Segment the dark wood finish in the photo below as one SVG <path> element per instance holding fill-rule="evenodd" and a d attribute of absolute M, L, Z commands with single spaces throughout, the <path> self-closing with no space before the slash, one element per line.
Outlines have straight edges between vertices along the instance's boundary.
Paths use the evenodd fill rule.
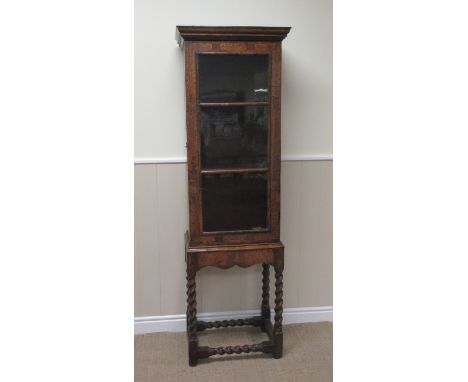
<path fill-rule="evenodd" d="M 270 273 L 269 264 L 268 264 L 263 263 L 262 266 L 263 270 L 262 271 L 262 298 L 261 311 L 263 319 L 267 319 L 269 322 L 271 314 L 269 302 L 270 284 L 270 279 L 269 277 Z"/>
<path fill-rule="evenodd" d="M 187 269 L 187 333 L 189 344 L 189 365 L 194 367 L 197 363 L 197 358 L 198 340 L 196 332 L 197 332 L 196 307 L 196 284 L 195 282 L 196 272 L 192 270 Z"/>
<path fill-rule="evenodd" d="M 264 172 L 268 172 L 268 168 L 228 168 L 226 169 L 213 169 L 201 170 L 201 174 L 216 174 L 235 173 Z"/>
<path fill-rule="evenodd" d="M 262 327 L 262 331 L 266 332 L 270 340 L 273 340 L 274 335 L 273 334 L 273 327 L 270 318 L 266 318 L 262 321 L 264 321 L 264 325 Z"/>
<path fill-rule="evenodd" d="M 236 27 L 216 26 L 176 26 L 176 39 L 180 47 L 183 47 L 185 41 L 270 41 L 282 41 L 287 35 L 291 28 L 289 27 L 258 27 L 240 26 Z"/>
<path fill-rule="evenodd" d="M 284 266 L 284 247 L 281 242 L 271 243 L 260 243 L 237 245 L 229 245 L 205 247 L 189 247 L 189 235 L 187 231 L 185 237 L 186 250 L 187 282 L 187 332 L 189 347 L 189 366 L 196 366 L 199 359 L 206 358 L 214 355 L 235 354 L 255 352 L 269 353 L 275 358 L 281 358 L 283 335 L 282 331 L 283 291 L 282 273 Z M 242 267 L 248 267 L 257 264 L 262 264 L 262 291 L 261 316 L 242 319 L 207 322 L 197 320 L 195 275 L 200 269 L 210 266 L 226 269 L 236 265 Z M 207 347 L 198 347 L 198 341 L 197 332 L 209 329 L 231 327 L 245 325 L 258 327 L 268 335 L 269 340 L 259 344 L 213 348 Z M 274 326 L 270 319 L 269 292 L 269 269 L 271 265 L 275 270 L 275 307 Z"/>
<path fill-rule="evenodd" d="M 283 333 L 282 328 L 284 247 L 280 240 L 280 173 L 281 149 L 280 145 L 281 127 L 281 43 L 291 28 L 269 27 L 209 27 L 177 26 L 177 42 L 185 52 L 188 192 L 189 196 L 189 230 L 185 236 L 185 248 L 187 279 L 187 334 L 190 366 L 196 366 L 199 359 L 219 355 L 257 352 L 270 353 L 275 359 L 282 356 Z M 267 159 L 263 157 L 256 167 L 245 167 L 231 163 L 229 168 L 223 152 L 219 156 L 226 167 L 211 164 L 211 168 L 202 168 L 200 114 L 203 107 L 246 107 L 261 106 L 267 111 L 264 119 L 268 134 L 265 150 L 265 139 L 253 141 Z M 259 316 L 247 318 L 209 322 L 197 321 L 196 288 L 196 274 L 200 269 L 211 266 L 226 269 L 236 266 L 245 268 L 257 264 L 262 264 L 262 297 Z M 239 345 L 222 347 L 198 346 L 197 332 L 212 329 L 245 325 L 258 327 L 267 334 L 269 340 L 258 344 Z M 233 82 L 229 71 L 239 62 L 240 55 L 250 56 L 263 55 L 263 85 L 268 74 L 267 88 L 260 87 L 250 90 L 250 77 L 241 78 L 243 96 L 230 97 L 222 94 L 240 94 L 235 86 L 228 89 L 217 90 L 217 83 L 225 83 L 226 77 L 230 84 L 235 83 L 243 71 L 239 71 Z M 204 69 L 204 78 L 211 78 L 209 87 L 204 81 L 204 99 L 222 100 L 244 100 L 250 102 L 200 102 L 199 87 L 198 55 L 233 55 L 220 61 L 229 63 L 221 77 L 209 67 Z M 255 215 L 252 223 L 237 224 L 235 219 L 218 224 L 219 215 L 225 211 L 233 212 L 232 215 L 246 216 L 246 212 L 237 213 L 242 210 L 252 212 L 251 206 L 259 206 L 260 211 L 266 211 L 266 225 L 259 226 Z M 223 208 L 224 199 L 218 195 L 220 189 L 212 188 L 214 183 L 206 183 L 207 179 L 231 179 L 235 180 L 228 184 L 227 195 L 236 195 L 235 199 L 243 209 L 228 210 Z M 270 266 L 275 270 L 275 299 L 273 323 L 269 304 L 270 290 Z M 252 196 L 258 180 L 264 178 L 267 190 L 256 199 Z M 247 185 L 247 194 L 239 186 L 247 176 L 256 180 Z M 203 232 L 203 211 L 208 211 L 211 221 L 205 220 L 206 228 L 214 231 Z M 259 101 L 251 102 L 253 90 L 264 94 Z M 225 123 L 223 119 L 214 121 L 205 119 L 205 123 L 212 124 L 211 131 L 217 127 L 216 123 Z M 249 117 L 256 129 L 258 117 L 252 112 Z M 238 227 L 243 230 L 219 231 L 219 227 L 226 228 Z M 211 198 L 212 204 L 203 204 L 203 196 Z M 251 205 L 243 203 L 244 193 Z M 249 159 L 244 163 L 255 166 Z M 266 58 L 268 58 L 268 71 L 266 71 Z"/>
<path fill-rule="evenodd" d="M 275 265 L 275 280 L 276 278 L 275 287 L 275 311 L 273 333 L 274 346 L 273 355 L 274 358 L 281 358 L 282 354 L 283 335 L 282 328 L 283 299 L 283 265 Z"/>
<path fill-rule="evenodd" d="M 202 321 L 198 321 L 197 326 L 197 331 L 202 331 L 207 329 L 218 328 L 222 328 L 242 326 L 263 326 L 264 324 L 263 319 L 260 315 L 255 317 L 247 318 L 243 319 L 239 319 L 233 320 L 235 319 L 228 320 L 208 322 Z"/>
<path fill-rule="evenodd" d="M 235 265 L 244 268 L 259 264 L 269 264 L 278 269 L 282 268 L 284 261 L 284 247 L 281 242 L 271 243 L 265 243 L 241 245 L 230 245 L 206 247 L 190 247 L 188 244 L 188 232 L 186 235 L 186 255 L 187 271 L 191 274 L 205 267 L 212 266 L 224 269 L 228 269 Z"/>
<path fill-rule="evenodd" d="M 259 344 L 245 345 L 241 345 L 221 347 L 216 348 L 204 346 L 198 348 L 198 358 L 207 358 L 214 355 L 237 354 L 255 352 L 271 353 L 274 346 L 271 341 L 266 341 Z"/>
<path fill-rule="evenodd" d="M 266 102 L 200 102 L 199 105 L 202 106 L 213 106 L 220 107 L 239 106 L 266 106 L 270 103 Z"/>
<path fill-rule="evenodd" d="M 281 149 L 280 144 L 281 128 L 280 124 L 281 76 L 281 44 L 266 42 L 197 42 L 189 41 L 185 46 L 186 96 L 187 126 L 187 142 L 189 205 L 190 245 L 195 246 L 260 242 L 278 242 L 280 234 L 279 220 L 280 208 L 280 173 Z M 246 54 L 265 53 L 270 55 L 270 101 L 268 125 L 269 129 L 268 160 L 269 164 L 268 211 L 269 231 L 257 231 L 237 233 L 233 232 L 222 236 L 217 232 L 203 233 L 202 212 L 201 181 L 200 140 L 199 113 L 197 70 L 197 54 L 208 52 L 213 53 L 231 53 Z"/>

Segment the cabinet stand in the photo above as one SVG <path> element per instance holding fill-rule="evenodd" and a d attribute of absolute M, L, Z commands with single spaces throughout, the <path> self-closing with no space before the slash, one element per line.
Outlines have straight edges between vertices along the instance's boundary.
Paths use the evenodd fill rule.
<path fill-rule="evenodd" d="M 225 245 L 205 247 L 190 247 L 188 243 L 188 233 L 186 235 L 187 295 L 187 330 L 189 357 L 189 366 L 196 366 L 199 359 L 206 358 L 215 355 L 236 354 L 256 352 L 271 353 L 274 358 L 281 358 L 283 341 L 282 325 L 283 299 L 283 287 L 284 247 L 281 242 L 271 243 L 262 243 L 238 245 Z M 208 322 L 197 320 L 196 293 L 196 272 L 205 266 L 213 266 L 224 269 L 230 268 L 235 265 L 245 268 L 256 264 L 262 264 L 262 298 L 259 316 L 241 319 Z M 217 328 L 235 327 L 236 326 L 253 326 L 258 327 L 268 335 L 269 340 L 262 343 L 219 347 L 198 346 L 198 332 L 208 329 Z M 270 317 L 269 293 L 270 275 L 270 265 L 274 268 L 275 276 L 275 290 L 274 323 L 272 324 Z"/>

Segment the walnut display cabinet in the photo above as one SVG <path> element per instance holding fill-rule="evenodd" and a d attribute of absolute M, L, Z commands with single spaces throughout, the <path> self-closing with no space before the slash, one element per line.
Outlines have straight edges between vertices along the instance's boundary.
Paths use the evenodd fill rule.
<path fill-rule="evenodd" d="M 217 355 L 257 352 L 270 353 L 275 358 L 281 358 L 283 341 L 282 324 L 284 247 L 280 240 L 280 184 L 281 144 L 280 140 L 281 78 L 281 42 L 289 32 L 290 27 L 219 27 L 177 26 L 176 37 L 185 55 L 186 107 L 189 208 L 189 229 L 185 238 L 187 277 L 187 327 L 189 364 L 194 367 L 199 359 Z M 235 265 L 243 268 L 262 263 L 262 299 L 258 316 L 243 319 L 209 322 L 197 321 L 196 296 L 196 272 L 204 267 L 211 266 L 227 269 Z M 208 329 L 244 325 L 257 326 L 267 334 L 268 340 L 258 344 L 217 347 L 199 346 L 197 332 Z M 269 293 L 270 265 L 275 270 L 275 300 L 273 323 L 270 316 Z"/>

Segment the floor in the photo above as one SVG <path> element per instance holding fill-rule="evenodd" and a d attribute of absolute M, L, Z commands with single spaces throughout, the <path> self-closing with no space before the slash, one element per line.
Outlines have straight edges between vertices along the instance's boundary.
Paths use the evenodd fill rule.
<path fill-rule="evenodd" d="M 154 333 L 135 336 L 135 382 L 195 381 L 224 381 L 228 382 L 245 381 L 270 381 L 319 382 L 332 381 L 332 323 L 327 322 L 319 323 L 297 324 L 283 326 L 284 338 L 283 358 L 276 360 L 269 355 L 258 353 L 253 353 L 246 355 L 215 356 L 208 359 L 200 360 L 197 367 L 188 367 L 187 341 L 185 333 Z M 266 335 L 256 328 L 249 327 L 209 330 L 199 333 L 199 345 L 216 346 L 257 343 L 266 340 Z"/>

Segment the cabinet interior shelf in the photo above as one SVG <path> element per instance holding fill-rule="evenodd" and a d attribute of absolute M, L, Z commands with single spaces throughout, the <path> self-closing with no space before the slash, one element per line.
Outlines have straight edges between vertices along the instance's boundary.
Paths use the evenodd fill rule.
<path fill-rule="evenodd" d="M 263 172 L 267 172 L 269 168 L 263 167 L 259 168 L 242 168 L 222 169 L 209 169 L 201 170 L 201 174 L 219 174 L 238 173 L 246 173 Z"/>
<path fill-rule="evenodd" d="M 240 106 L 266 106 L 270 103 L 266 102 L 201 102 L 200 101 L 199 106 L 206 107 L 208 106 L 213 107 L 211 106 L 219 107 Z"/>

